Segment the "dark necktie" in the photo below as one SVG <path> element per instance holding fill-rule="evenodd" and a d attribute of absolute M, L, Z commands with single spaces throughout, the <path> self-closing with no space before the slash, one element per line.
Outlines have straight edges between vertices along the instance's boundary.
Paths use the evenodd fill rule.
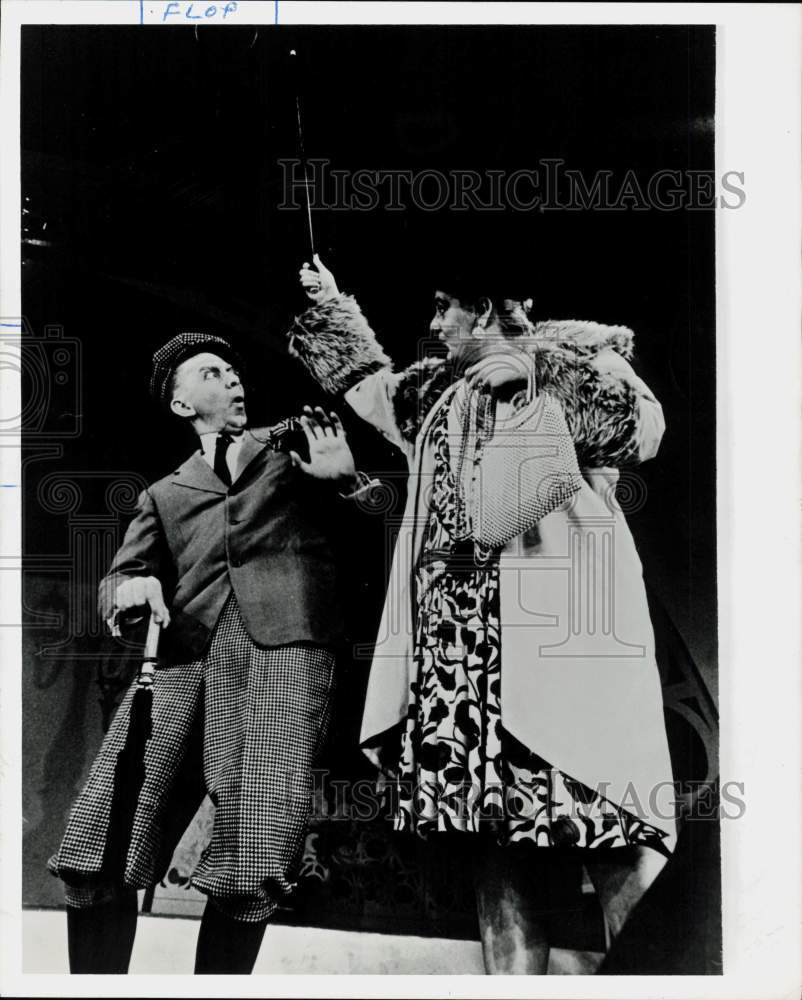
<path fill-rule="evenodd" d="M 230 471 L 226 460 L 226 456 L 228 448 L 232 442 L 232 437 L 227 433 L 221 431 L 216 440 L 214 459 L 214 472 L 227 486 L 231 486 L 232 481 Z"/>

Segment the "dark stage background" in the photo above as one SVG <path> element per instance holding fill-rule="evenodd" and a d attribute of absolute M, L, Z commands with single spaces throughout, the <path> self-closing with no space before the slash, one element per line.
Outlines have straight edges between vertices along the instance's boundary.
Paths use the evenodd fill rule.
<path fill-rule="evenodd" d="M 275 420 L 319 396 L 284 347 L 288 319 L 304 307 L 295 274 L 307 251 L 304 210 L 281 210 L 283 171 L 277 160 L 298 156 L 290 48 L 297 47 L 307 155 L 331 160 L 331 169 L 531 169 L 543 158 L 560 158 L 587 177 L 604 168 L 620 180 L 630 168 L 644 181 L 657 170 L 713 170 L 714 32 L 701 27 L 458 27 L 236 28 L 23 27 L 22 40 L 23 308 L 27 330 L 24 554 L 26 618 L 24 704 L 26 906 L 60 905 L 60 891 L 43 866 L 128 670 L 110 655 L 92 615 L 94 580 L 114 551 L 140 486 L 167 473 L 193 447 L 181 428 L 166 421 L 145 396 L 151 351 L 180 329 L 203 329 L 231 336 L 250 361 L 252 422 Z M 661 627 L 666 681 L 686 718 L 698 711 L 705 749 L 687 735 L 682 776 L 709 776 L 715 753 L 714 714 L 690 661 L 716 696 L 714 219 L 712 211 L 578 211 L 455 213 L 378 209 L 366 212 L 315 211 L 318 248 L 345 290 L 355 293 L 398 365 L 414 359 L 431 314 L 432 277 L 420 260 L 452 252 L 456 240 L 501 247 L 530 262 L 537 315 L 627 324 L 636 331 L 636 366 L 663 404 L 668 427 L 658 458 L 641 467 L 646 501 L 629 516 Z M 379 865 L 399 850 L 417 872 L 400 903 L 373 866 L 372 887 L 350 875 L 310 919 L 392 929 L 474 934 L 465 887 L 444 861 L 434 866 L 379 830 L 365 856 Z M 344 576 L 355 642 L 373 639 L 384 587 L 384 516 L 353 514 L 343 528 Z M 700 954 L 698 972 L 716 962 L 717 857 L 706 840 L 683 885 L 695 884 L 695 924 L 683 909 L 673 930 Z M 338 774 L 370 774 L 354 748 L 365 664 L 345 664 L 330 761 Z M 374 434 L 344 413 L 360 467 L 397 482 L 404 465 Z M 62 326 L 63 336 L 44 337 L 46 325 Z"/>

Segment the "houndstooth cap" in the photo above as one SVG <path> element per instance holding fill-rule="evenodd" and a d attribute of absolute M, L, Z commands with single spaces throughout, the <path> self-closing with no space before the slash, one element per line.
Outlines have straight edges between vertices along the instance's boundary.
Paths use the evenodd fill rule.
<path fill-rule="evenodd" d="M 150 383 L 150 394 L 160 401 L 167 401 L 173 376 L 179 365 L 193 355 L 208 350 L 219 355 L 237 367 L 241 367 L 240 359 L 227 340 L 215 335 L 197 332 L 181 332 L 153 353 Z"/>

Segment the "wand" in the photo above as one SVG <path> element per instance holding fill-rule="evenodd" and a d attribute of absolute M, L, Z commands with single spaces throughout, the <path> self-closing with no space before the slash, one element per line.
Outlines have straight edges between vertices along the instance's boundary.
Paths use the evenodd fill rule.
<path fill-rule="evenodd" d="M 304 144 L 300 97 L 300 90 L 298 82 L 298 74 L 297 69 L 294 75 L 295 81 L 295 95 L 297 130 L 299 150 L 303 170 L 307 212 L 307 219 L 311 252 L 314 258 L 315 249 L 311 211 L 308 170 Z M 297 53 L 296 49 L 291 49 L 289 54 L 293 59 L 293 63 L 297 68 Z"/>

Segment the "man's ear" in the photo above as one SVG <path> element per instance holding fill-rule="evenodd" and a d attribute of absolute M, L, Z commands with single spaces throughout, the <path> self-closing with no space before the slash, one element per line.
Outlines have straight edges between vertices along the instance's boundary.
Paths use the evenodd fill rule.
<path fill-rule="evenodd" d="M 196 416 L 196 409 L 176 396 L 171 400 L 170 407 L 171 411 L 176 415 L 183 418 L 190 418 Z"/>

